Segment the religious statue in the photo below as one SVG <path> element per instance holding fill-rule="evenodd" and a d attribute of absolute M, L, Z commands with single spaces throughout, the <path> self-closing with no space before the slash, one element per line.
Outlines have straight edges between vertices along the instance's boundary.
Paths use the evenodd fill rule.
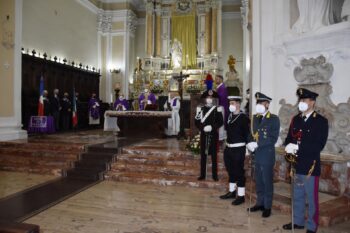
<path fill-rule="evenodd" d="M 292 28 L 295 32 L 299 33 L 303 33 L 316 30 L 322 27 L 327 26 L 330 24 L 329 16 L 330 0 L 298 0 L 299 18 L 295 23 Z"/>
<path fill-rule="evenodd" d="M 142 62 L 141 58 L 137 58 L 136 68 L 134 69 L 134 73 L 139 73 L 137 72 L 143 71 L 142 66 Z"/>
<path fill-rule="evenodd" d="M 229 59 L 228 59 L 227 63 L 229 66 L 230 73 L 231 72 L 237 73 L 236 68 L 235 70 L 236 59 L 232 56 L 234 55 L 229 55 Z"/>
<path fill-rule="evenodd" d="M 180 41 L 179 41 L 175 38 L 172 44 L 171 49 L 171 57 L 172 65 L 174 70 L 181 70 L 182 66 L 182 46 Z"/>

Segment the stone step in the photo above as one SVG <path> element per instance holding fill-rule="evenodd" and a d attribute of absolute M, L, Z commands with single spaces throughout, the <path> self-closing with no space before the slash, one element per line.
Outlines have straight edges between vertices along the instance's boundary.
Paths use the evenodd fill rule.
<path fill-rule="evenodd" d="M 80 155 L 80 158 L 83 160 L 88 160 L 92 159 L 99 160 L 106 160 L 112 162 L 114 162 L 116 159 L 116 154 L 107 153 L 89 152 L 85 152 Z"/>
<path fill-rule="evenodd" d="M 27 148 L 0 148 L 0 157 L 4 156 L 8 156 L 19 157 L 27 158 L 31 157 L 39 159 L 46 159 L 51 160 L 49 159 L 60 160 L 65 160 L 69 159 L 72 160 L 76 160 L 78 157 L 79 153 L 64 152 L 56 151 L 39 150 L 35 149 Z"/>
<path fill-rule="evenodd" d="M 212 188 L 217 189 L 223 192 L 227 186 L 226 181 L 220 180 L 218 182 L 214 182 L 209 175 L 207 181 L 198 181 L 197 178 L 198 177 L 188 176 L 164 175 L 160 177 L 155 174 L 149 174 L 121 172 L 117 174 L 106 173 L 105 178 L 111 180 L 124 182 L 128 182 L 142 184 L 153 184 L 165 186 L 170 186 L 175 185 L 191 187 L 206 188 Z"/>
<path fill-rule="evenodd" d="M 104 171 L 100 169 L 90 169 L 77 168 L 73 169 L 67 170 L 65 176 L 70 177 L 68 178 L 87 180 L 94 180 L 92 181 L 103 180 L 104 178 Z"/>
<path fill-rule="evenodd" d="M 26 148 L 36 150 L 40 150 L 59 151 L 66 151 L 72 153 L 79 153 L 83 151 L 84 151 L 84 147 L 82 144 L 74 145 L 76 144 L 59 143 L 55 143 L 57 144 L 50 142 L 45 143 L 39 142 L 22 143 L 14 142 L 0 142 L 0 148 Z"/>
<path fill-rule="evenodd" d="M 110 163 L 106 161 L 102 161 L 98 160 L 94 164 L 92 160 L 79 160 L 81 161 L 76 161 L 74 164 L 74 168 L 94 169 L 100 169 L 105 171 L 110 170 Z"/>
<path fill-rule="evenodd" d="M 113 163 L 111 167 L 111 171 L 112 173 L 119 172 L 124 172 L 145 173 L 158 174 L 159 176 L 166 175 L 189 176 L 194 176 L 198 177 L 200 173 L 200 165 L 198 164 L 194 166 L 188 167 L 190 166 L 176 165 L 170 165 L 162 166 L 150 164 L 134 164 L 126 162 L 127 163 L 122 163 L 116 162 L 118 163 Z M 227 173 L 225 169 L 224 170 L 222 166 L 219 166 L 218 172 L 218 176 L 227 178 Z M 208 164 L 208 174 L 211 174 L 211 164 Z"/>
<path fill-rule="evenodd" d="M 102 149 L 103 153 L 117 154 L 118 153 L 118 149 L 116 148 L 102 148 L 101 150 L 101 145 L 100 147 L 97 143 L 97 145 L 93 145 L 87 146 L 87 152 L 92 153 L 100 153 Z"/>

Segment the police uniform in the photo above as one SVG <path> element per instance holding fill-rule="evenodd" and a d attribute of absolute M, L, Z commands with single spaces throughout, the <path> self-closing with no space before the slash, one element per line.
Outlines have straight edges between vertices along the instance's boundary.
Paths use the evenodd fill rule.
<path fill-rule="evenodd" d="M 294 217 L 294 227 L 298 229 L 304 228 L 305 222 L 305 202 L 308 202 L 308 217 L 306 225 L 308 233 L 316 232 L 318 225 L 319 204 L 318 203 L 318 192 L 319 178 L 321 170 L 320 161 L 320 153 L 323 149 L 327 141 L 328 133 L 328 120 L 324 117 L 315 111 L 306 114 L 300 113 L 293 117 L 289 129 L 287 137 L 285 141 L 285 145 L 291 144 L 295 146 L 297 145 L 295 170 L 293 199 Z M 316 100 L 318 94 L 303 88 L 298 88 L 297 93 L 299 99 L 309 99 Z M 283 226 L 284 229 L 289 229 L 293 228 L 291 223 Z"/>
<path fill-rule="evenodd" d="M 275 160 L 275 144 L 278 140 L 280 127 L 280 122 L 278 116 L 271 114 L 268 110 L 263 114 L 255 114 L 253 118 L 253 137 L 255 138 L 258 147 L 256 148 L 254 157 L 255 159 L 255 174 L 256 188 L 257 198 L 256 205 L 247 210 L 254 212 L 259 210 L 263 211 L 262 217 L 268 217 L 271 215 L 271 211 L 273 195 L 273 180 Z M 258 91 L 255 95 L 257 102 L 258 103 L 266 101 L 270 102 L 273 99 L 259 92 Z"/>
<path fill-rule="evenodd" d="M 252 141 L 249 125 L 249 119 L 246 114 L 241 111 L 237 114 L 233 113 L 234 112 L 229 113 L 227 123 L 227 137 L 226 146 L 224 152 L 224 160 L 225 166 L 229 176 L 229 192 L 219 197 L 222 199 L 235 198 L 238 192 L 238 197 L 231 203 L 234 205 L 238 205 L 244 203 L 245 199 L 245 174 L 244 165 L 246 150 L 246 143 Z M 232 100 L 241 102 L 242 97 L 236 96 L 229 96 L 228 99 L 230 101 Z M 237 193 L 236 190 L 236 185 L 237 187 Z"/>
<path fill-rule="evenodd" d="M 197 180 L 204 180 L 206 176 L 206 169 L 207 155 L 211 155 L 212 163 L 212 178 L 216 181 L 218 180 L 217 169 L 217 162 L 218 134 L 218 130 L 223 124 L 222 107 L 218 107 L 214 105 L 210 106 L 205 105 L 199 109 L 197 109 L 197 113 L 195 119 L 195 123 L 197 127 L 200 131 L 201 155 L 201 161 L 200 166 L 201 164 L 200 176 Z M 202 94 L 201 98 L 204 99 L 210 96 L 213 98 L 219 98 L 216 92 L 211 90 L 207 90 Z M 211 126 L 212 130 L 209 132 L 205 132 L 204 129 L 207 126 Z M 206 154 L 206 148 L 208 145 L 208 154 Z"/>

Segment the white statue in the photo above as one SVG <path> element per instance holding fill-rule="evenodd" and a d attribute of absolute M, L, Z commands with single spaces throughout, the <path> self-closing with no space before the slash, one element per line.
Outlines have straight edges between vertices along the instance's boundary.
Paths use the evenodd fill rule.
<path fill-rule="evenodd" d="M 180 42 L 175 38 L 172 44 L 171 49 L 171 57 L 172 65 L 174 70 L 181 70 L 182 66 L 182 46 Z"/>
<path fill-rule="evenodd" d="M 304 33 L 310 31 L 314 31 L 322 27 L 330 25 L 329 14 L 330 0 L 298 0 L 299 15 L 298 19 L 292 28 L 294 32 L 300 33 Z"/>
<path fill-rule="evenodd" d="M 343 21 L 350 21 L 350 0 L 345 0 L 342 8 L 341 17 Z"/>

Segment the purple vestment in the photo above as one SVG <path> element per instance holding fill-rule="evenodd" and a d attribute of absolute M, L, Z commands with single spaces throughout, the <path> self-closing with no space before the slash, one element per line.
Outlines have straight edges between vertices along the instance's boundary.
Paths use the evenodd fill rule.
<path fill-rule="evenodd" d="M 94 120 L 98 119 L 100 116 L 100 109 L 98 100 L 95 98 L 91 98 L 89 101 L 88 105 L 89 109 L 89 112 L 91 116 Z"/>
<path fill-rule="evenodd" d="M 219 105 L 223 107 L 225 112 L 224 111 L 225 120 L 225 124 L 224 122 L 225 127 L 226 127 L 228 116 L 229 110 L 228 97 L 228 93 L 224 83 L 223 83 L 217 88 L 217 92 L 219 96 Z"/>
<path fill-rule="evenodd" d="M 145 97 L 144 93 L 142 93 L 139 98 L 139 102 L 140 110 L 144 110 L 144 103 L 142 103 L 142 99 L 143 101 L 145 98 Z M 153 93 L 149 93 L 148 98 L 149 102 L 150 100 L 152 104 L 156 104 L 156 98 L 154 94 Z"/>
<path fill-rule="evenodd" d="M 128 110 L 128 101 L 125 99 L 120 100 L 119 98 L 115 101 L 114 106 L 114 110 L 123 110 L 121 109 L 116 109 L 119 104 L 123 106 L 124 106 L 125 110 Z"/>

